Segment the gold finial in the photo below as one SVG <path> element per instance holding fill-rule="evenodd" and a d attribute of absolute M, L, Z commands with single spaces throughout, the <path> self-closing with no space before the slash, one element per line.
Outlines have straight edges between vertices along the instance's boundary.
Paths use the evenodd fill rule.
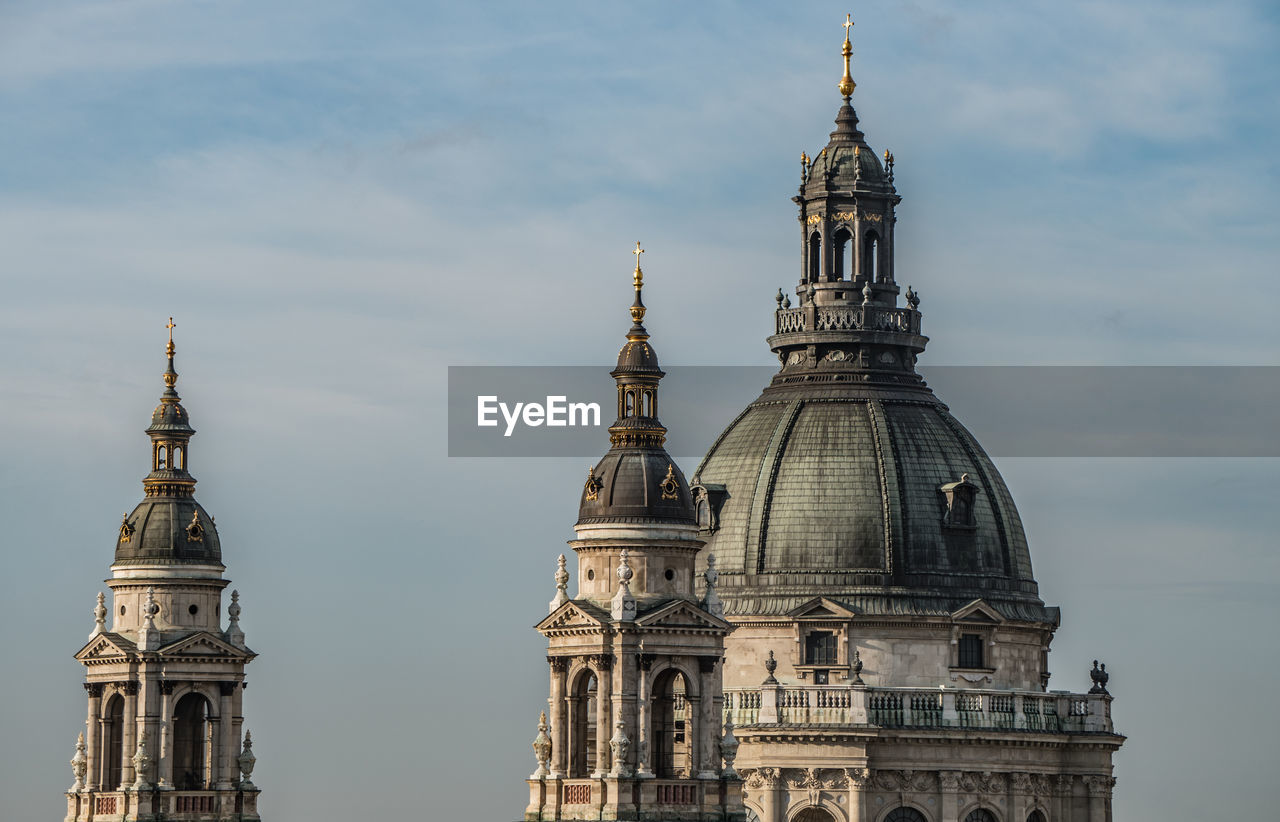
<path fill-rule="evenodd" d="M 171 316 L 166 327 L 169 333 L 169 337 L 166 348 L 166 353 L 168 360 L 168 366 L 163 376 L 163 381 L 167 388 L 172 389 L 176 385 L 177 375 L 174 369 L 174 362 L 175 346 L 173 340 L 173 330 L 176 326 Z"/>
<path fill-rule="evenodd" d="M 842 49 L 842 53 L 844 60 L 844 74 L 838 86 L 840 92 L 847 103 L 856 87 L 856 84 L 851 77 L 850 62 L 852 51 L 850 36 L 851 28 L 854 24 L 851 18 L 851 14 L 847 14 L 846 21 L 843 25 L 846 32 L 846 37 Z"/>
<path fill-rule="evenodd" d="M 645 251 L 638 240 L 635 248 L 632 252 L 636 258 L 636 265 L 633 276 L 633 283 L 635 291 L 635 298 L 633 304 L 630 308 L 630 313 L 633 320 L 633 326 L 628 335 L 628 340 L 646 340 L 648 336 L 641 324 L 646 312 L 641 295 L 643 284 L 643 274 L 640 264 L 640 256 Z"/>

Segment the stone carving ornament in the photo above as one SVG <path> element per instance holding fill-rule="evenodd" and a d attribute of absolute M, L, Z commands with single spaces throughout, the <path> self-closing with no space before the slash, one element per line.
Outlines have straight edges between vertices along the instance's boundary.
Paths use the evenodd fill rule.
<path fill-rule="evenodd" d="M 720 741 L 720 747 L 721 755 L 724 761 L 724 768 L 723 775 L 728 778 L 737 778 L 737 773 L 733 766 L 740 744 L 733 732 L 733 725 L 732 718 L 728 717 L 725 721 L 723 735 Z"/>
<path fill-rule="evenodd" d="M 1032 792 L 1032 782 L 1031 775 L 1026 773 L 1018 772 L 1010 775 L 1010 782 L 1013 790 L 1018 793 L 1026 794 Z"/>
<path fill-rule="evenodd" d="M 537 734 L 532 744 L 538 766 L 531 778 L 538 779 L 548 776 L 552 742 L 547 732 L 548 728 L 545 711 L 541 711 Z"/>
<path fill-rule="evenodd" d="M 84 780 L 87 770 L 87 761 L 86 750 L 83 731 L 79 735 L 74 756 L 70 761 L 70 763 L 73 769 L 74 783 L 70 790 L 73 792 L 77 792 L 83 788 L 85 784 Z"/>
<path fill-rule="evenodd" d="M 625 732 L 625 724 L 622 720 L 615 723 L 615 733 L 609 743 L 614 762 L 613 775 L 623 777 L 631 776 L 630 768 L 626 763 L 626 759 L 631 743 Z"/>
<path fill-rule="evenodd" d="M 256 764 L 256 757 L 252 751 L 252 740 L 250 732 L 246 731 L 243 742 L 242 751 L 236 760 L 243 777 L 240 783 L 241 790 L 255 790 L 256 786 L 251 782 L 251 775 Z"/>
<path fill-rule="evenodd" d="M 131 760 L 134 766 L 136 777 L 134 785 L 134 790 L 142 790 L 151 786 L 151 771 L 154 760 L 147 750 L 145 733 L 139 737 L 137 748 Z"/>

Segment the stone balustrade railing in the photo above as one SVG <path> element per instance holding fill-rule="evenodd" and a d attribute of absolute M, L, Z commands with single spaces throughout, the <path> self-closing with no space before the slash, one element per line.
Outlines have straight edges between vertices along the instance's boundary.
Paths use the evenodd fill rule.
<path fill-rule="evenodd" d="M 839 725 L 896 728 L 973 728 L 1060 733 L 1113 732 L 1109 695 L 960 689 L 892 688 L 829 685 L 825 686 L 765 685 L 747 689 L 725 689 L 725 712 L 736 726 L 767 725 Z"/>
<path fill-rule="evenodd" d="M 909 308 L 890 308 L 872 305 L 803 306 L 777 310 L 775 316 L 775 334 L 789 333 L 855 330 L 887 331 L 920 334 L 920 312 Z"/>

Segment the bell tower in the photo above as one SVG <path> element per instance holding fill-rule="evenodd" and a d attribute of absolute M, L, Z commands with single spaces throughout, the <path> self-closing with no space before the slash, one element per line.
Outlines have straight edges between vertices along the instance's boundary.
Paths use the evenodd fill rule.
<path fill-rule="evenodd" d="M 67 822 L 218 819 L 256 822 L 258 789 L 250 780 L 255 761 L 250 734 L 241 729 L 245 666 L 254 658 L 239 624 L 239 592 L 233 591 L 222 623 L 223 591 L 230 583 L 225 577 L 216 522 L 194 498 L 195 480 L 189 472 L 189 444 L 194 431 L 176 389 L 174 323 L 170 317 L 163 392 L 146 431 L 151 440 L 150 471 L 144 479 L 144 500 L 120 521 L 110 579 L 111 600 L 99 592 L 90 640 L 75 656 L 86 667 L 87 718 L 72 761 L 75 782 L 67 793 Z"/>
<path fill-rule="evenodd" d="M 742 784 L 732 766 L 737 748 L 731 725 L 723 724 L 722 661 L 725 637 L 731 630 L 715 592 L 715 563 L 701 575 L 706 594 L 695 595 L 695 560 L 704 543 L 699 538 L 689 486 L 664 447 L 666 429 L 657 417 L 659 384 L 664 375 L 644 326 L 643 279 L 637 242 L 632 323 L 612 374 L 618 386 L 618 418 L 609 428 L 611 448 L 586 474 L 572 548 L 577 555 L 578 595 L 569 598 L 567 560 L 562 553 L 555 576 L 557 591 L 548 616 L 535 627 L 548 641 L 550 696 L 533 745 L 539 768 L 529 779 L 528 822 L 571 820 L 667 820 L 743 822 Z"/>

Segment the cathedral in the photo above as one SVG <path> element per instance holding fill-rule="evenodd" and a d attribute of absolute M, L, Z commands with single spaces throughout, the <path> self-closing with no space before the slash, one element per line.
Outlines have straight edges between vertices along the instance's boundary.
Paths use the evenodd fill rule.
<path fill-rule="evenodd" d="M 1012 497 L 991 459 L 915 370 L 925 346 L 919 295 L 896 284 L 894 244 L 897 205 L 893 154 L 869 147 L 854 108 L 847 19 L 840 107 L 827 145 L 802 161 L 798 205 L 800 276 L 792 296 L 779 291 L 770 345 L 780 369 L 759 397 L 726 426 L 688 481 L 663 448 L 666 429 L 658 419 L 661 369 L 644 327 L 643 274 L 636 262 L 631 327 L 611 376 L 617 381 L 617 420 L 609 429 L 611 449 L 587 472 L 575 527 L 576 595 L 570 598 L 568 562 L 561 554 L 550 612 L 536 627 L 546 640 L 550 677 L 548 709 L 539 719 L 526 822 L 591 819 L 786 822 L 1111 822 L 1112 756 L 1125 739 L 1113 729 L 1106 667 L 1094 662 L 1088 694 L 1051 690 L 1047 654 L 1061 614 L 1038 597 L 1027 540 Z"/>
<path fill-rule="evenodd" d="M 151 472 L 144 478 L 144 500 L 120 521 L 110 579 L 111 601 L 99 592 L 93 631 L 76 658 L 86 669 L 87 716 L 71 762 L 75 782 L 67 792 L 66 822 L 150 822 L 154 820 L 216 820 L 256 822 L 258 790 L 250 779 L 255 762 L 250 733 L 243 730 L 244 668 L 256 656 L 245 644 L 238 593 L 232 590 L 223 621 L 223 592 L 228 585 L 215 521 L 194 498 L 195 480 L 189 471 L 189 445 L 194 431 L 177 392 L 171 318 L 163 392 L 146 431 L 151 441 Z"/>

